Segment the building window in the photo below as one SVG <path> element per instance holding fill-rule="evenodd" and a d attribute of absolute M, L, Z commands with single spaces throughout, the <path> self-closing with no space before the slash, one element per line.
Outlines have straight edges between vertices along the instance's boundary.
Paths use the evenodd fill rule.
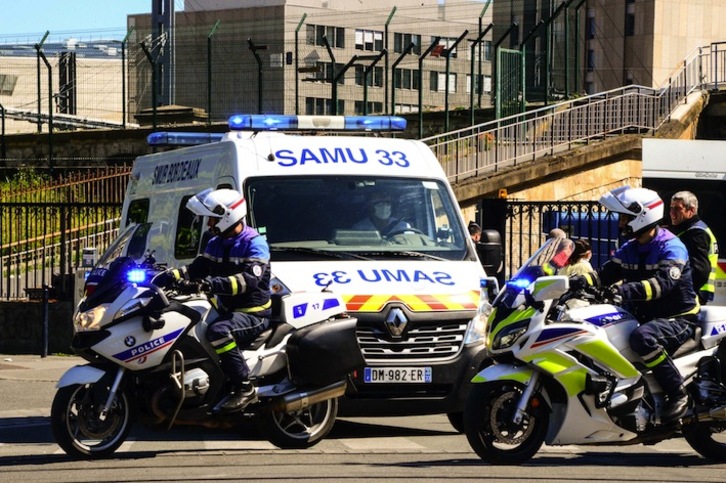
<path fill-rule="evenodd" d="M 383 112 L 383 102 L 377 102 L 369 101 L 367 104 L 368 108 L 367 113 L 370 114 L 379 114 Z M 356 115 L 360 115 L 364 113 L 363 105 L 364 107 L 363 101 L 355 101 L 355 105 L 354 107 Z"/>
<path fill-rule="evenodd" d="M 312 45 L 324 46 L 323 37 L 326 37 L 328 42 L 331 47 L 340 48 L 345 48 L 345 29 L 340 27 L 320 25 L 307 24 L 307 33 L 306 38 L 307 44 Z"/>
<path fill-rule="evenodd" d="M 332 115 L 332 102 L 330 98 L 325 98 L 305 97 L 305 115 Z M 345 104 L 344 100 L 338 100 L 338 115 L 344 114 Z"/>
<path fill-rule="evenodd" d="M 439 40 L 438 47 L 440 48 L 436 48 L 432 51 L 432 55 L 445 55 L 448 50 L 455 44 L 457 38 L 442 38 Z M 455 47 L 449 54 L 449 58 L 457 58 L 457 50 Z"/>
<path fill-rule="evenodd" d="M 383 67 L 374 67 L 373 70 L 369 71 L 367 77 L 367 82 L 368 86 L 383 87 Z M 355 83 L 360 86 L 364 85 L 364 72 L 365 68 L 364 66 L 356 65 L 355 68 Z"/>
<path fill-rule="evenodd" d="M 330 83 L 334 73 L 331 70 L 333 65 L 329 62 L 316 62 L 317 70 L 314 75 L 313 79 L 305 79 L 308 80 L 314 80 L 320 82 Z M 341 63 L 336 63 L 335 66 L 336 67 L 335 71 L 336 73 L 343 69 L 344 65 Z M 338 84 L 344 84 L 344 77 L 346 76 L 341 76 L 339 80 L 338 79 Z"/>
<path fill-rule="evenodd" d="M 484 41 L 484 60 L 489 61 L 493 60 L 492 59 L 492 41 L 488 40 Z"/>
<path fill-rule="evenodd" d="M 594 71 L 595 67 L 595 54 L 593 49 L 589 49 L 587 52 L 587 71 L 592 72 Z"/>
<path fill-rule="evenodd" d="M 625 36 L 635 36 L 635 6 L 632 2 L 628 2 L 626 6 L 625 23 Z"/>
<path fill-rule="evenodd" d="M 17 81 L 18 76 L 12 75 L 0 74 L 0 95 L 12 95 Z"/>
<path fill-rule="evenodd" d="M 585 27 L 586 33 L 586 38 L 590 40 L 594 39 L 596 34 L 596 27 L 595 22 L 594 11 L 588 11 L 588 14 L 586 18 L 586 23 Z"/>
<path fill-rule="evenodd" d="M 442 72 L 430 71 L 430 91 L 445 92 L 446 90 L 446 73 Z M 451 93 L 456 92 L 456 73 L 449 73 L 449 87 L 448 92 Z"/>
<path fill-rule="evenodd" d="M 410 44 L 413 43 L 412 53 L 419 55 L 421 54 L 421 36 L 414 34 L 394 33 L 394 53 L 403 53 Z"/>
<path fill-rule="evenodd" d="M 357 50 L 376 51 L 382 51 L 383 47 L 383 32 L 379 31 L 365 30 L 355 30 L 355 47 Z"/>
<path fill-rule="evenodd" d="M 475 94 L 483 94 L 486 92 L 491 92 L 491 76 L 477 75 L 475 77 L 477 81 Z M 466 93 L 469 94 L 471 93 L 471 75 L 467 74 L 466 79 Z"/>
<path fill-rule="evenodd" d="M 418 72 L 417 70 L 397 68 L 394 73 L 394 87 L 400 89 L 404 89 L 419 90 L 419 83 Z"/>

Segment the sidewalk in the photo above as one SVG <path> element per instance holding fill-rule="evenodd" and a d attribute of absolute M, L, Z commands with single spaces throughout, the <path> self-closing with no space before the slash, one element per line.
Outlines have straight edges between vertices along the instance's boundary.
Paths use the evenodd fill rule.
<path fill-rule="evenodd" d="M 65 355 L 61 356 L 50 355 L 46 357 L 42 357 L 38 355 L 8 355 L 0 354 L 0 380 L 17 381 L 50 382 L 55 384 L 66 370 L 75 365 L 80 365 L 86 363 L 81 357 Z"/>

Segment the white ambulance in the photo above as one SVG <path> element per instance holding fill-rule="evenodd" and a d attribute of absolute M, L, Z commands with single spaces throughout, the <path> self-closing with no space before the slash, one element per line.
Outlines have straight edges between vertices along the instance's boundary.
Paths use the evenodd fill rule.
<path fill-rule="evenodd" d="M 232 116 L 228 134 L 154 133 L 148 137 L 151 145 L 190 145 L 136 159 L 123 208 L 122 228 L 130 223 L 154 222 L 147 249 L 155 250 L 157 260 L 175 266 L 187 263 L 199 253 L 207 239 L 206 220 L 198 219 L 184 207 L 189 197 L 208 187 L 237 189 L 246 196 L 249 212 L 246 221 L 265 237 L 270 247 L 272 273 L 293 291 L 330 290 L 343 296 L 349 312 L 360 320 L 356 333 L 367 365 L 354 374 L 340 412 L 350 415 L 391 415 L 447 413 L 458 428 L 469 382 L 486 360 L 483 343 L 485 320 L 480 311 L 487 299 L 486 282 L 490 287 L 497 282 L 485 275 L 446 177 L 432 151 L 420 141 L 370 135 L 370 131 L 404 129 L 406 120 L 396 117 L 252 116 Z M 391 215 L 385 226 L 371 217 Z M 368 135 L 344 135 L 349 131 L 367 131 Z M 339 131 L 328 135 L 319 135 L 324 130 Z"/>

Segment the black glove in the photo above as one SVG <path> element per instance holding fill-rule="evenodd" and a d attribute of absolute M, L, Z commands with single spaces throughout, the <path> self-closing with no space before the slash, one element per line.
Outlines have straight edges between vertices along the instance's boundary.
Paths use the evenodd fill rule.
<path fill-rule="evenodd" d="M 154 285 L 163 288 L 167 288 L 172 286 L 177 280 L 176 276 L 173 272 L 173 269 L 169 269 L 157 275 L 153 280 Z"/>
<path fill-rule="evenodd" d="M 602 289 L 602 297 L 605 302 L 610 303 L 616 305 L 622 305 L 622 295 L 621 291 L 620 286 L 616 285 L 611 285 Z"/>
<path fill-rule="evenodd" d="M 182 279 L 176 282 L 175 286 L 179 292 L 184 293 L 190 294 L 195 293 L 207 293 L 211 291 L 211 284 L 206 280 L 202 279 L 190 280 Z"/>
<path fill-rule="evenodd" d="M 590 285 L 586 277 L 582 275 L 577 275 L 569 278 L 569 284 L 570 290 L 575 291 L 582 290 Z"/>

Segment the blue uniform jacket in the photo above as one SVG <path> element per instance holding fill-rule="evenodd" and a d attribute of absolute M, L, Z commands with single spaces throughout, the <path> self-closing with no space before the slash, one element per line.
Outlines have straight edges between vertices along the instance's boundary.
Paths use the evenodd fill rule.
<path fill-rule="evenodd" d="M 602 268 L 599 273 L 601 284 L 610 285 L 622 280 L 621 293 L 624 300 L 642 323 L 657 318 L 666 318 L 696 314 L 701 310 L 693 287 L 687 249 L 677 236 L 665 229 L 657 228 L 656 236 L 646 245 L 641 245 L 635 239 L 627 241 Z"/>

